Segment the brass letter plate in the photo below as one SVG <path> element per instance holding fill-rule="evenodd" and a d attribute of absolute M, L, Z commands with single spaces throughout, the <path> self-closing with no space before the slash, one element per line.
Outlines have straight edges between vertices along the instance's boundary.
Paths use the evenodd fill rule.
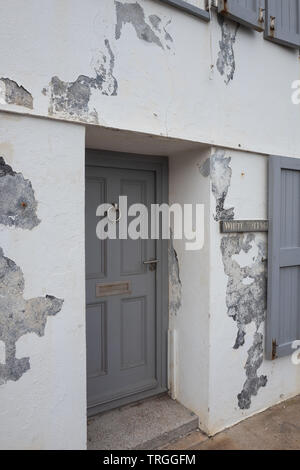
<path fill-rule="evenodd" d="M 131 294 L 130 281 L 124 281 L 126 282 L 121 282 L 101 284 L 96 284 L 96 297 L 102 297 L 116 295 Z"/>

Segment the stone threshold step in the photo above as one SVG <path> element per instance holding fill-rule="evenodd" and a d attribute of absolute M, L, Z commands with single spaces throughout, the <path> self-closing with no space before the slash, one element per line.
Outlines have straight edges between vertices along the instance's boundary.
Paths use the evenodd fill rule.
<path fill-rule="evenodd" d="M 198 427 L 198 417 L 192 412 L 177 402 L 173 400 L 166 394 L 139 402 L 135 404 L 122 407 L 89 418 L 88 423 L 88 441 L 87 446 L 89 450 L 150 450 L 159 448 L 197 429 Z"/>

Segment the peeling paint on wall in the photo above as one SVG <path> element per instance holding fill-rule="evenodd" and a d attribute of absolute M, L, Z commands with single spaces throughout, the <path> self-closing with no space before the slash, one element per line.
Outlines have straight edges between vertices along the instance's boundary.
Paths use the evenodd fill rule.
<path fill-rule="evenodd" d="M 152 25 L 154 29 L 160 33 L 161 33 L 161 18 L 156 15 L 157 14 L 153 14 L 149 16 L 149 20 Z M 118 10 L 118 7 L 117 8 Z"/>
<path fill-rule="evenodd" d="M 172 37 L 167 30 L 167 28 L 171 22 L 171 20 L 168 21 L 165 26 L 162 25 L 162 21 L 161 18 L 156 15 L 149 15 L 149 20 L 155 30 L 160 34 L 164 33 L 164 38 L 166 42 L 166 46 L 169 50 L 171 46 L 167 43 L 171 43 L 173 42 L 173 38 Z"/>
<path fill-rule="evenodd" d="M 204 163 L 200 165 L 199 163 L 198 167 L 200 172 L 203 177 L 207 177 L 210 176 L 210 168 L 211 160 L 212 159 L 208 158 L 204 161 Z"/>
<path fill-rule="evenodd" d="M 40 222 L 36 214 L 37 204 L 31 182 L 23 177 L 22 173 L 16 173 L 5 161 L 3 157 L 0 157 L 0 224 L 18 227 L 24 229 L 31 229 L 37 226 Z"/>
<path fill-rule="evenodd" d="M 227 220 L 232 220 L 234 217 L 234 208 L 224 209 L 225 200 L 227 196 L 230 185 L 232 173 L 231 166 L 230 168 L 231 157 L 225 157 L 226 154 L 224 150 L 217 150 L 214 155 L 211 156 L 210 163 L 210 173 L 212 185 L 212 191 L 214 196 L 216 200 L 216 212 L 215 219 L 216 221 Z M 205 170 L 207 173 L 207 165 L 209 164 L 205 161 Z M 202 171 L 203 173 L 203 166 Z"/>
<path fill-rule="evenodd" d="M 0 247 L 0 340 L 4 342 L 5 346 L 5 363 L 0 365 L 0 385 L 10 380 L 15 381 L 19 379 L 30 367 L 30 361 L 28 357 L 20 358 L 16 358 L 16 343 L 20 337 L 28 333 L 35 333 L 39 336 L 43 336 L 48 316 L 56 315 L 62 309 L 63 300 L 48 295 L 27 300 L 23 298 L 24 285 L 25 285 L 22 271 L 12 260 L 4 256 L 2 249 Z"/>
<path fill-rule="evenodd" d="M 95 72 L 96 76 L 95 83 L 95 88 L 101 91 L 101 94 L 107 96 L 116 96 L 118 91 L 118 82 L 113 74 L 115 65 L 115 56 L 112 50 L 109 40 L 105 38 L 104 43 L 106 50 L 106 52 L 101 51 L 95 54 L 92 61 L 92 67 Z"/>
<path fill-rule="evenodd" d="M 95 108 L 90 109 L 90 101 L 93 89 L 99 91 L 102 95 L 111 96 L 116 96 L 118 89 L 118 83 L 113 74 L 115 62 L 115 58 L 108 39 L 105 40 L 106 53 L 100 52 L 92 59 L 92 66 L 95 73 L 95 77 L 89 77 L 85 75 L 80 75 L 74 82 L 65 82 L 56 76 L 52 77 L 49 87 L 50 95 L 49 115 L 57 114 L 71 118 L 94 123 L 98 123 L 98 116 Z M 44 95 L 47 89 L 42 89 Z"/>
<path fill-rule="evenodd" d="M 173 42 L 173 39 L 169 33 L 166 28 L 168 27 L 171 22 L 171 20 L 169 20 L 163 28 L 163 30 L 165 34 L 165 36 L 164 37 L 167 42 Z M 167 48 L 170 49 L 170 48 L 167 43 Z"/>
<path fill-rule="evenodd" d="M 20 106 L 23 106 L 28 108 L 33 109 L 33 98 L 29 91 L 25 89 L 22 85 L 18 85 L 18 83 L 11 79 L 2 77 L 0 80 L 0 103 L 5 104 L 12 104 Z"/>
<path fill-rule="evenodd" d="M 261 366 L 263 362 L 263 334 L 256 332 L 254 336 L 253 344 L 248 351 L 248 358 L 245 367 L 247 379 L 244 384 L 242 392 L 238 396 L 238 402 L 240 409 L 249 409 L 251 405 L 251 397 L 256 396 L 258 392 L 261 387 L 265 387 L 267 383 L 267 376 L 265 375 L 258 376 L 258 370 Z"/>
<path fill-rule="evenodd" d="M 29 357 L 16 358 L 16 343 L 21 336 L 31 332 L 43 337 L 48 315 L 54 315 L 61 310 L 63 300 L 48 295 L 27 300 L 23 298 L 25 283 L 22 271 L 14 261 L 4 256 L 2 249 L 0 247 L 0 340 L 5 344 L 5 363 L 0 364 L 0 385 L 10 380 L 17 381 L 30 367 Z M 17 173 L 5 162 L 4 158 L 0 156 L 0 224 L 17 227 L 29 230 L 41 223 L 36 214 L 37 204 L 31 182 L 23 177 L 22 173 Z"/>
<path fill-rule="evenodd" d="M 180 275 L 178 257 L 173 245 L 173 239 L 171 235 L 169 243 L 169 257 L 168 255 L 169 263 L 168 261 L 169 267 L 169 309 L 171 315 L 177 315 L 178 312 L 181 306 L 182 292 L 182 285 Z"/>
<path fill-rule="evenodd" d="M 233 347 L 237 349 L 244 345 L 247 325 L 254 323 L 256 329 L 251 347 L 248 351 L 248 358 L 245 367 L 247 379 L 245 383 L 242 391 L 238 396 L 238 404 L 241 409 L 248 409 L 251 405 L 251 396 L 256 395 L 260 387 L 264 387 L 267 383 L 267 376 L 258 376 L 257 372 L 263 361 L 263 335 L 258 331 L 264 321 L 266 310 L 266 288 L 267 284 L 266 277 L 266 267 L 263 261 L 266 256 L 266 243 L 263 238 L 253 233 L 250 234 L 239 234 L 221 237 L 221 249 L 224 268 L 225 273 L 228 277 L 226 296 L 227 314 L 236 322 L 238 330 L 235 343 Z M 256 249 L 256 255 L 249 260 L 249 265 L 241 266 L 234 257 L 242 253 L 250 255 L 250 251 L 254 246 Z"/>
<path fill-rule="evenodd" d="M 153 14 L 148 17 L 149 25 L 146 21 L 144 10 L 137 2 L 133 3 L 122 3 L 118 1 L 115 1 L 117 21 L 115 31 L 115 38 L 120 40 L 122 29 L 125 24 L 131 24 L 135 31 L 138 38 L 146 42 L 154 44 L 163 49 L 166 48 L 170 49 L 170 44 L 174 41 L 166 29 L 170 23 L 169 21 L 163 26 L 161 18 L 154 14 Z"/>
<path fill-rule="evenodd" d="M 233 80 L 236 67 L 234 49 L 233 47 L 235 43 L 237 35 L 238 30 L 240 25 L 232 21 L 225 19 L 223 15 L 218 15 L 218 22 L 221 28 L 222 35 L 219 44 L 220 49 L 218 55 L 217 64 L 217 68 L 221 75 L 226 77 L 224 81 L 228 85 L 231 80 Z"/>
<path fill-rule="evenodd" d="M 258 371 L 263 362 L 263 336 L 259 330 L 264 321 L 266 312 L 266 297 L 267 278 L 266 267 L 263 261 L 266 257 L 267 250 L 265 237 L 250 232 L 249 234 L 235 234 L 223 236 L 221 240 L 221 249 L 224 271 L 228 279 L 227 283 L 226 298 L 227 313 L 237 324 L 237 335 L 233 348 L 237 350 L 245 344 L 246 326 L 252 323 L 256 326 L 252 345 L 248 351 L 248 357 L 245 368 L 247 378 L 241 392 L 238 396 L 238 405 L 240 409 L 249 409 L 251 405 L 251 397 L 257 395 L 259 389 L 267 385 L 267 377 L 263 375 L 259 376 Z M 215 221 L 234 219 L 234 208 L 224 209 L 225 202 L 231 182 L 232 172 L 230 165 L 231 161 L 224 150 L 218 150 L 210 159 L 210 166 L 207 159 L 199 169 L 202 175 L 207 177 L 210 172 L 212 184 L 212 191 L 216 200 L 216 212 Z M 236 258 L 240 255 L 248 255 L 249 262 L 243 267 Z"/>
<path fill-rule="evenodd" d="M 257 331 L 265 318 L 266 304 L 266 269 L 265 264 L 262 260 L 266 255 L 266 244 L 261 240 L 256 240 L 257 236 L 253 233 L 248 234 L 238 234 L 222 237 L 221 244 L 221 250 L 225 273 L 228 277 L 227 293 L 226 302 L 228 310 L 228 315 L 237 322 L 238 332 L 234 348 L 237 349 L 244 344 L 246 331 L 244 327 L 254 321 Z M 241 267 L 234 257 L 242 252 L 248 254 L 254 244 L 256 244 L 257 254 L 255 258 L 250 260 L 250 265 Z M 250 279 L 254 282 L 244 284 L 244 279 Z"/>

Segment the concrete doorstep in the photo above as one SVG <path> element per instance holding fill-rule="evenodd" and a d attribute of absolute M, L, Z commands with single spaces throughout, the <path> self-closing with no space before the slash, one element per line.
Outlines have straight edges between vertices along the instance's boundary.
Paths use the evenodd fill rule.
<path fill-rule="evenodd" d="M 225 430 L 210 438 L 201 432 L 198 428 L 198 419 L 196 415 L 166 395 L 158 397 L 107 412 L 89 419 L 88 424 L 88 449 L 93 450 L 171 450 L 175 451 L 186 450 L 300 450 L 300 395 L 284 402 L 245 420 Z"/>
<path fill-rule="evenodd" d="M 167 395 L 163 395 L 157 397 L 100 414 L 88 420 L 88 450 L 148 450 L 155 449 L 190 433 L 198 429 L 198 417 L 193 413 L 172 399 Z"/>

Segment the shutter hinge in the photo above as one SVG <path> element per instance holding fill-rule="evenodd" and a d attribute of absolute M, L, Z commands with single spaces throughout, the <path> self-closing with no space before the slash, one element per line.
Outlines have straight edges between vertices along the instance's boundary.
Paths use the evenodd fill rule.
<path fill-rule="evenodd" d="M 218 0 L 211 0 L 211 7 L 218 8 Z M 209 0 L 207 0 L 208 2 L 209 4 Z"/>
<path fill-rule="evenodd" d="M 259 8 L 259 20 L 258 18 L 259 23 L 264 23 L 265 20 L 264 15 L 265 9 L 263 8 Z"/>
<path fill-rule="evenodd" d="M 277 344 L 276 339 L 273 339 L 272 344 L 272 360 L 275 360 L 277 357 Z"/>
<path fill-rule="evenodd" d="M 276 17 L 272 16 L 270 16 L 270 29 L 271 31 L 275 31 L 275 25 Z"/>
<path fill-rule="evenodd" d="M 216 5 L 219 7 L 219 12 L 224 14 L 228 13 L 228 1 L 226 0 L 219 0 L 220 4 Z"/>

